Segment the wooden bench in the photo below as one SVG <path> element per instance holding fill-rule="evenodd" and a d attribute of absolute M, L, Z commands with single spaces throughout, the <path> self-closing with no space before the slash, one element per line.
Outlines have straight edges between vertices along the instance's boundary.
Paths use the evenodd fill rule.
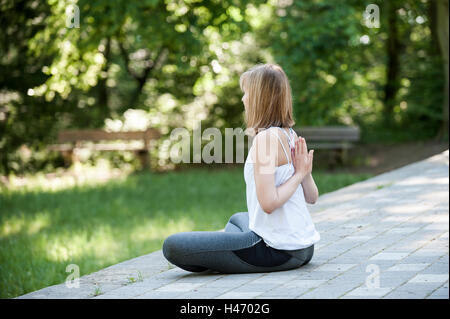
<path fill-rule="evenodd" d="M 307 143 L 309 149 L 327 149 L 336 150 L 337 156 L 343 164 L 347 161 L 348 153 L 348 149 L 352 148 L 360 139 L 360 129 L 356 126 L 325 126 L 323 127 L 307 127 L 293 128 L 298 135 L 304 137 Z"/>
<path fill-rule="evenodd" d="M 61 152 L 67 164 L 75 163 L 79 161 L 77 154 L 77 149 L 86 148 L 97 151 L 133 151 L 138 157 L 144 170 L 150 168 L 149 157 L 149 141 L 160 138 L 160 133 L 155 129 L 148 129 L 144 131 L 112 132 L 107 132 L 102 130 L 90 129 L 85 130 L 65 130 L 58 133 L 58 144 L 49 146 L 49 149 Z M 130 143 L 104 143 L 110 141 L 143 141 L 137 145 Z"/>

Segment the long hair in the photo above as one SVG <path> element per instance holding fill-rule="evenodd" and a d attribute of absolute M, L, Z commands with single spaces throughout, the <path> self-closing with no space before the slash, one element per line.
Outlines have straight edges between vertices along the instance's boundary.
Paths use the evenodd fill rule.
<path fill-rule="evenodd" d="M 293 116 L 291 88 L 287 76 L 280 66 L 276 64 L 257 64 L 242 74 L 239 81 L 241 90 L 248 94 L 248 106 L 245 115 L 245 122 L 248 129 L 258 130 L 272 126 L 285 127 L 292 127 L 295 123 Z"/>

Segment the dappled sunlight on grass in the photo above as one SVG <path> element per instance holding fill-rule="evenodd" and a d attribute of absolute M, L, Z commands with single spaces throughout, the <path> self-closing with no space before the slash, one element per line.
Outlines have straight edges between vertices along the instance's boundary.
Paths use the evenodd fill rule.
<path fill-rule="evenodd" d="M 114 264 L 161 249 L 164 239 L 175 233 L 187 231 L 216 231 L 222 229 L 231 215 L 237 212 L 246 211 L 245 185 L 242 168 L 219 170 L 198 169 L 160 174 L 145 173 L 135 174 L 106 183 L 77 185 L 58 189 L 47 188 L 37 185 L 28 189 L 10 189 L 0 193 L 0 288 L 0 297 L 13 297 L 51 285 L 62 283 L 69 274 L 65 272 L 67 264 L 77 264 L 80 268 L 80 274 L 85 275 Z M 322 194 L 321 186 L 330 191 L 366 178 L 359 176 L 348 177 L 343 175 L 335 177 L 318 172 L 314 177 Z"/>
<path fill-rule="evenodd" d="M 40 231 L 46 227 L 50 226 L 50 219 L 49 214 L 45 214 L 41 213 L 34 216 L 34 217 L 29 223 L 27 229 L 27 233 L 28 235 L 32 235 Z"/>
<path fill-rule="evenodd" d="M 69 169 L 58 169 L 55 173 L 51 174 L 38 173 L 33 175 L 25 176 L 21 177 L 12 175 L 8 177 L 8 190 L 20 191 L 57 191 L 72 188 L 78 186 L 95 186 L 103 184 L 109 181 L 111 178 L 123 180 L 133 171 L 130 169 L 123 169 L 112 168 L 108 162 L 104 160 L 99 160 L 96 166 L 92 166 L 87 163 L 79 164 L 74 166 Z M 7 190 L 0 188 L 0 193 Z"/>
<path fill-rule="evenodd" d="M 16 234 L 21 232 L 24 227 L 26 223 L 23 217 L 21 216 L 13 216 L 8 219 L 2 222 L 0 229 L 0 237 L 4 237 Z"/>
<path fill-rule="evenodd" d="M 114 234 L 110 226 L 108 224 L 97 228 L 91 236 L 85 231 L 79 231 L 75 233 L 70 233 L 66 232 L 62 234 L 56 234 L 49 239 L 45 247 L 46 255 L 49 260 L 61 262 L 67 262 L 71 260 L 83 257 L 85 255 L 95 256 L 95 258 L 107 260 L 110 257 L 115 255 L 121 248 L 121 241 Z"/>
<path fill-rule="evenodd" d="M 130 240 L 135 241 L 133 242 L 164 238 L 169 235 L 175 233 L 182 232 L 191 231 L 195 229 L 195 225 L 193 221 L 187 217 L 182 217 L 176 220 L 170 219 L 169 221 L 155 220 L 150 220 L 145 222 L 141 225 L 138 225 L 130 231 Z"/>
<path fill-rule="evenodd" d="M 22 232 L 25 234 L 32 235 L 38 232 L 44 228 L 50 226 L 50 216 L 46 213 L 39 213 L 34 216 L 12 216 L 3 221 L 0 225 L 0 238 L 15 235 Z"/>

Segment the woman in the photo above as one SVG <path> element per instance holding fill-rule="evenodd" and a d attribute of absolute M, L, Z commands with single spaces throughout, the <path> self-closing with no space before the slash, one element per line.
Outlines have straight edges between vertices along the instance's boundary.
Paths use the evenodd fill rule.
<path fill-rule="evenodd" d="M 200 272 L 208 269 L 224 273 L 270 272 L 297 268 L 308 263 L 313 255 L 314 245 L 321 237 L 315 229 L 306 205 L 315 203 L 318 197 L 318 190 L 311 174 L 313 157 L 313 150 L 308 152 L 305 140 L 297 136 L 291 127 L 295 124 L 293 120 L 291 89 L 286 75 L 280 66 L 273 64 L 257 65 L 241 75 L 240 86 L 244 93 L 243 99 L 247 128 L 254 137 L 244 168 L 248 212 L 235 213 L 229 220 L 223 232 L 201 231 L 177 233 L 168 237 L 163 244 L 163 253 L 168 261 L 187 271 Z M 290 152 L 285 151 L 289 146 Z"/>

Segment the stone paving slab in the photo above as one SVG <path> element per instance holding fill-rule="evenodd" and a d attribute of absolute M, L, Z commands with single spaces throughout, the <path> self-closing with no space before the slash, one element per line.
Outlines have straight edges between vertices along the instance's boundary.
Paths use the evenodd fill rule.
<path fill-rule="evenodd" d="M 317 228 L 321 235 L 321 241 L 315 246 L 315 255 L 309 264 L 298 269 L 280 272 L 249 274 L 218 274 L 213 272 L 191 273 L 169 264 L 160 251 L 129 260 L 80 278 L 80 288 L 69 288 L 64 284 L 48 287 L 17 298 L 88 298 L 107 299 L 130 298 L 196 298 L 215 299 L 282 298 L 286 299 L 373 298 L 412 298 L 449 299 L 449 150 L 429 158 L 385 173 L 372 178 L 320 196 L 316 204 L 308 206 Z M 131 278 L 139 278 L 138 282 L 130 282 Z"/>

